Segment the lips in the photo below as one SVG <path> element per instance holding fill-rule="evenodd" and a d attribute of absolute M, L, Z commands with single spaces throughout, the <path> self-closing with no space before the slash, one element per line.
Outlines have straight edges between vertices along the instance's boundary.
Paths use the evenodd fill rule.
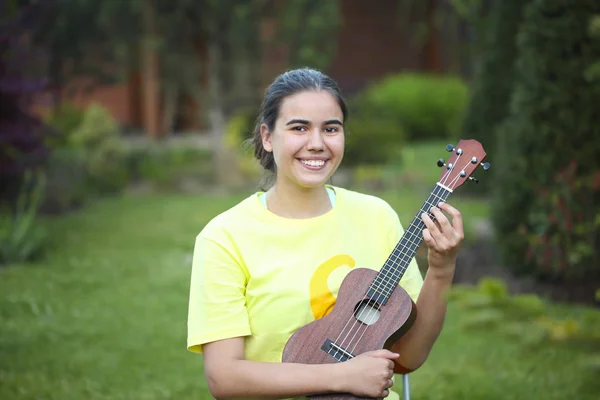
<path fill-rule="evenodd" d="M 308 169 L 313 170 L 318 170 L 322 169 L 325 165 L 327 161 L 328 160 L 320 159 L 299 159 L 300 163 L 305 167 Z"/>

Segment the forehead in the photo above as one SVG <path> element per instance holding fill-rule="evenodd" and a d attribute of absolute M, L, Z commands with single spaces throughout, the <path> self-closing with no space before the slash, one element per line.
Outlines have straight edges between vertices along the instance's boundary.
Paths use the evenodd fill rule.
<path fill-rule="evenodd" d="M 280 108 L 279 118 L 283 119 L 296 118 L 300 118 L 314 120 L 321 119 L 325 120 L 335 118 L 342 120 L 343 114 L 341 109 L 335 97 L 326 91 L 305 91 L 286 97 L 283 101 Z"/>

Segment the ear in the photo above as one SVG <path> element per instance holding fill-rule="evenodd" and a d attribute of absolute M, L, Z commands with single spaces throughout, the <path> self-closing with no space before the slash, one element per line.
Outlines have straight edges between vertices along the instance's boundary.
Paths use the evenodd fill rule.
<path fill-rule="evenodd" d="M 268 152 L 272 152 L 273 150 L 271 142 L 271 134 L 269 131 L 267 126 L 263 123 L 260 127 L 260 132 L 262 140 L 263 148 Z"/>

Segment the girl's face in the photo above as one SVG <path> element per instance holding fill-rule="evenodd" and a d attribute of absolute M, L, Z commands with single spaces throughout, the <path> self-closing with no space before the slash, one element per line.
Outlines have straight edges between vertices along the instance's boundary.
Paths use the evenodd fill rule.
<path fill-rule="evenodd" d="M 285 185 L 291 184 L 303 189 L 308 189 L 323 186 L 334 173 L 342 161 L 344 149 L 343 113 L 335 98 L 326 91 L 305 91 L 286 97 L 282 102 L 273 132 L 269 131 L 266 125 L 261 125 L 261 132 L 263 145 L 266 151 L 273 152 L 274 160 L 277 167 L 276 184 Z"/>

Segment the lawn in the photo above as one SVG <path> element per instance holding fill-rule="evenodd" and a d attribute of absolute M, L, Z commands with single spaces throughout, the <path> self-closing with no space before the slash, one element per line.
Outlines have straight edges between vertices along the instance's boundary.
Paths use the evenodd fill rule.
<path fill-rule="evenodd" d="M 44 222 L 51 236 L 50 249 L 43 260 L 25 265 L 14 265 L 0 270 L 0 396 L 2 400 L 67 399 L 141 400 L 210 398 L 203 376 L 201 358 L 185 350 L 186 336 L 187 301 L 191 256 L 195 235 L 212 216 L 234 204 L 241 196 L 164 196 L 135 196 L 102 200 L 77 213 Z M 445 328 L 427 364 L 411 376 L 413 399 L 591 399 L 590 373 L 578 365 L 583 353 L 563 348 L 547 348 L 531 350 L 492 331 L 483 333 L 465 332 L 460 329 L 461 311 L 451 303 Z M 395 207 L 412 208 L 419 200 L 387 193 Z M 472 208 L 475 214 L 485 211 L 485 206 L 477 205 Z"/>

